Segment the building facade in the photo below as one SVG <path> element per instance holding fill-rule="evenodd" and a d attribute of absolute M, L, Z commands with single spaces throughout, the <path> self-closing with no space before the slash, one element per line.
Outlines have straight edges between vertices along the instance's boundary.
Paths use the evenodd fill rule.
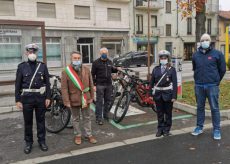
<path fill-rule="evenodd" d="M 196 49 L 195 36 L 195 10 L 192 17 L 182 19 L 181 14 L 177 9 L 177 4 L 175 0 L 150 0 L 150 31 L 151 35 L 150 39 L 151 49 L 151 54 L 155 56 L 155 62 L 158 62 L 157 52 L 163 49 L 165 49 L 171 52 L 173 56 L 183 58 L 186 62 L 186 60 L 190 61 L 193 53 Z M 134 18 L 132 22 L 133 26 L 130 38 L 130 45 L 131 49 L 136 50 L 140 49 L 145 50 L 147 49 L 147 42 L 146 44 L 148 33 L 148 4 L 147 0 L 133 0 L 133 16 Z M 210 34 L 212 38 L 213 44 L 215 45 L 218 35 L 219 30 L 218 25 L 218 18 L 219 0 L 207 0 L 206 7 L 206 32 Z"/>
<path fill-rule="evenodd" d="M 221 50 L 222 53 L 225 54 L 226 36 L 226 27 L 229 26 L 230 26 L 230 11 L 220 11 L 219 14 L 219 29 L 220 29 L 218 45 L 218 49 Z"/>
<path fill-rule="evenodd" d="M 129 20 L 130 0 L 0 0 L 0 19 L 9 20 L 45 21 L 46 35 L 47 63 L 49 67 L 62 67 L 70 62 L 70 52 L 76 50 L 81 51 L 83 63 L 90 63 L 98 57 L 99 49 L 104 46 L 108 48 L 111 56 L 112 57 L 117 54 L 127 52 L 129 48 L 129 33 L 130 27 Z M 0 25 L 0 61 L 1 63 L 0 70 L 15 69 L 17 64 L 24 60 L 24 46 L 29 43 L 33 42 L 41 46 L 41 31 L 36 27 L 10 26 Z M 42 59 L 42 52 L 40 49 L 38 57 Z"/>

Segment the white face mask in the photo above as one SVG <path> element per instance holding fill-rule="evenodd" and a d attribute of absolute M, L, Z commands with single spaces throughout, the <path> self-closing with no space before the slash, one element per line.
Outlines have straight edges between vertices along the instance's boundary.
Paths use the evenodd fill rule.
<path fill-rule="evenodd" d="M 161 59 L 160 62 L 161 65 L 166 65 L 168 63 L 168 59 Z"/>
<path fill-rule="evenodd" d="M 31 61 L 35 61 L 37 59 L 37 55 L 33 53 L 28 55 L 28 59 Z"/>

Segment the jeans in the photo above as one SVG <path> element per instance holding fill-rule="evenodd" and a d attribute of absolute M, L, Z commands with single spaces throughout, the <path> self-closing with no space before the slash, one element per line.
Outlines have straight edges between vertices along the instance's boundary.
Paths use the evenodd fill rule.
<path fill-rule="evenodd" d="M 97 120 L 101 120 L 102 118 L 102 114 L 104 118 L 108 118 L 108 114 L 110 109 L 109 108 L 111 102 L 112 86 L 112 85 L 105 86 L 99 85 L 97 85 L 96 88 L 96 110 L 95 115 L 96 113 L 96 118 Z"/>
<path fill-rule="evenodd" d="M 219 96 L 219 86 L 197 86 L 196 84 L 195 88 L 195 92 L 197 104 L 197 126 L 198 126 L 202 128 L 205 120 L 205 106 L 206 98 L 208 98 L 209 103 L 211 110 L 212 118 L 212 122 L 214 130 L 220 130 L 220 121 L 219 102 L 218 103 Z"/>

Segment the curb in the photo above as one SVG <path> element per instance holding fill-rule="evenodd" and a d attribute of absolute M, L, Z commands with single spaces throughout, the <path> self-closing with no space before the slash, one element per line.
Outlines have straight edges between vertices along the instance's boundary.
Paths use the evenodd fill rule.
<path fill-rule="evenodd" d="M 173 107 L 179 110 L 195 115 L 197 115 L 197 108 L 194 106 L 193 106 L 186 104 L 176 101 L 175 103 L 174 101 Z M 226 117 L 224 118 L 230 119 L 230 109 L 222 111 L 220 111 L 220 116 L 222 117 Z M 211 116 L 211 111 L 209 110 L 205 110 L 205 116 L 207 117 L 211 117 L 212 115 Z"/>
<path fill-rule="evenodd" d="M 114 148 L 119 147 L 130 145 L 147 141 L 151 141 L 158 140 L 162 139 L 163 137 L 156 138 L 154 134 L 150 134 L 152 135 L 148 135 L 135 138 L 132 138 L 120 141 L 95 146 L 83 148 L 82 149 L 74 150 L 64 153 L 49 155 L 50 156 L 37 157 L 32 159 L 28 159 L 20 161 L 16 161 L 10 164 L 33 164 L 38 163 L 47 162 L 64 158 L 76 156 L 89 153 L 101 151 L 110 149 Z M 171 131 L 173 135 L 174 136 L 183 134 L 187 134 L 191 132 L 194 128 L 195 127 L 187 127 L 189 128 L 184 128 L 179 130 L 175 130 Z M 221 122 L 221 126 L 225 126 L 230 125 L 230 120 L 226 120 Z M 211 129 L 212 127 L 212 123 L 208 124 L 205 124 L 204 130 Z"/>

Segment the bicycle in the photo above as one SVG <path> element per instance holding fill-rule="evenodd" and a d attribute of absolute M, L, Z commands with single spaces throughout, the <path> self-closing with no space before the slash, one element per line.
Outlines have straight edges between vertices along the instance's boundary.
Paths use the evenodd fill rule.
<path fill-rule="evenodd" d="M 112 89 L 111 100 L 109 108 L 111 110 L 112 107 L 114 103 L 116 98 L 119 97 L 128 83 L 129 79 L 128 75 L 127 77 L 128 72 L 133 72 L 133 70 L 125 68 L 125 69 L 122 70 L 125 71 L 125 75 L 122 71 L 118 71 L 116 75 L 112 76 Z M 134 98 L 133 101 L 131 98 L 132 102 L 135 102 Z"/>
<path fill-rule="evenodd" d="M 57 83 L 61 81 L 60 77 L 55 75 L 49 75 L 51 76 L 49 77 L 54 79 L 53 85 L 51 89 L 51 102 L 49 107 L 47 108 L 45 116 L 46 128 L 47 131 L 53 133 L 57 133 L 61 131 L 65 128 L 66 128 L 70 121 L 71 113 L 70 109 L 65 106 L 64 105 L 62 100 L 61 91 L 59 87 L 58 89 Z"/>
<path fill-rule="evenodd" d="M 151 95 L 150 94 L 150 89 L 149 82 L 142 80 L 134 76 L 130 76 L 129 74 L 125 73 L 129 78 L 129 79 L 128 83 L 124 89 L 124 90 L 116 105 L 113 118 L 114 122 L 118 123 L 122 121 L 126 114 L 128 110 L 130 104 L 131 98 L 131 94 L 134 93 L 137 97 L 137 99 L 136 99 L 139 105 L 152 108 L 154 112 L 156 112 L 156 108 L 155 103 Z"/>

